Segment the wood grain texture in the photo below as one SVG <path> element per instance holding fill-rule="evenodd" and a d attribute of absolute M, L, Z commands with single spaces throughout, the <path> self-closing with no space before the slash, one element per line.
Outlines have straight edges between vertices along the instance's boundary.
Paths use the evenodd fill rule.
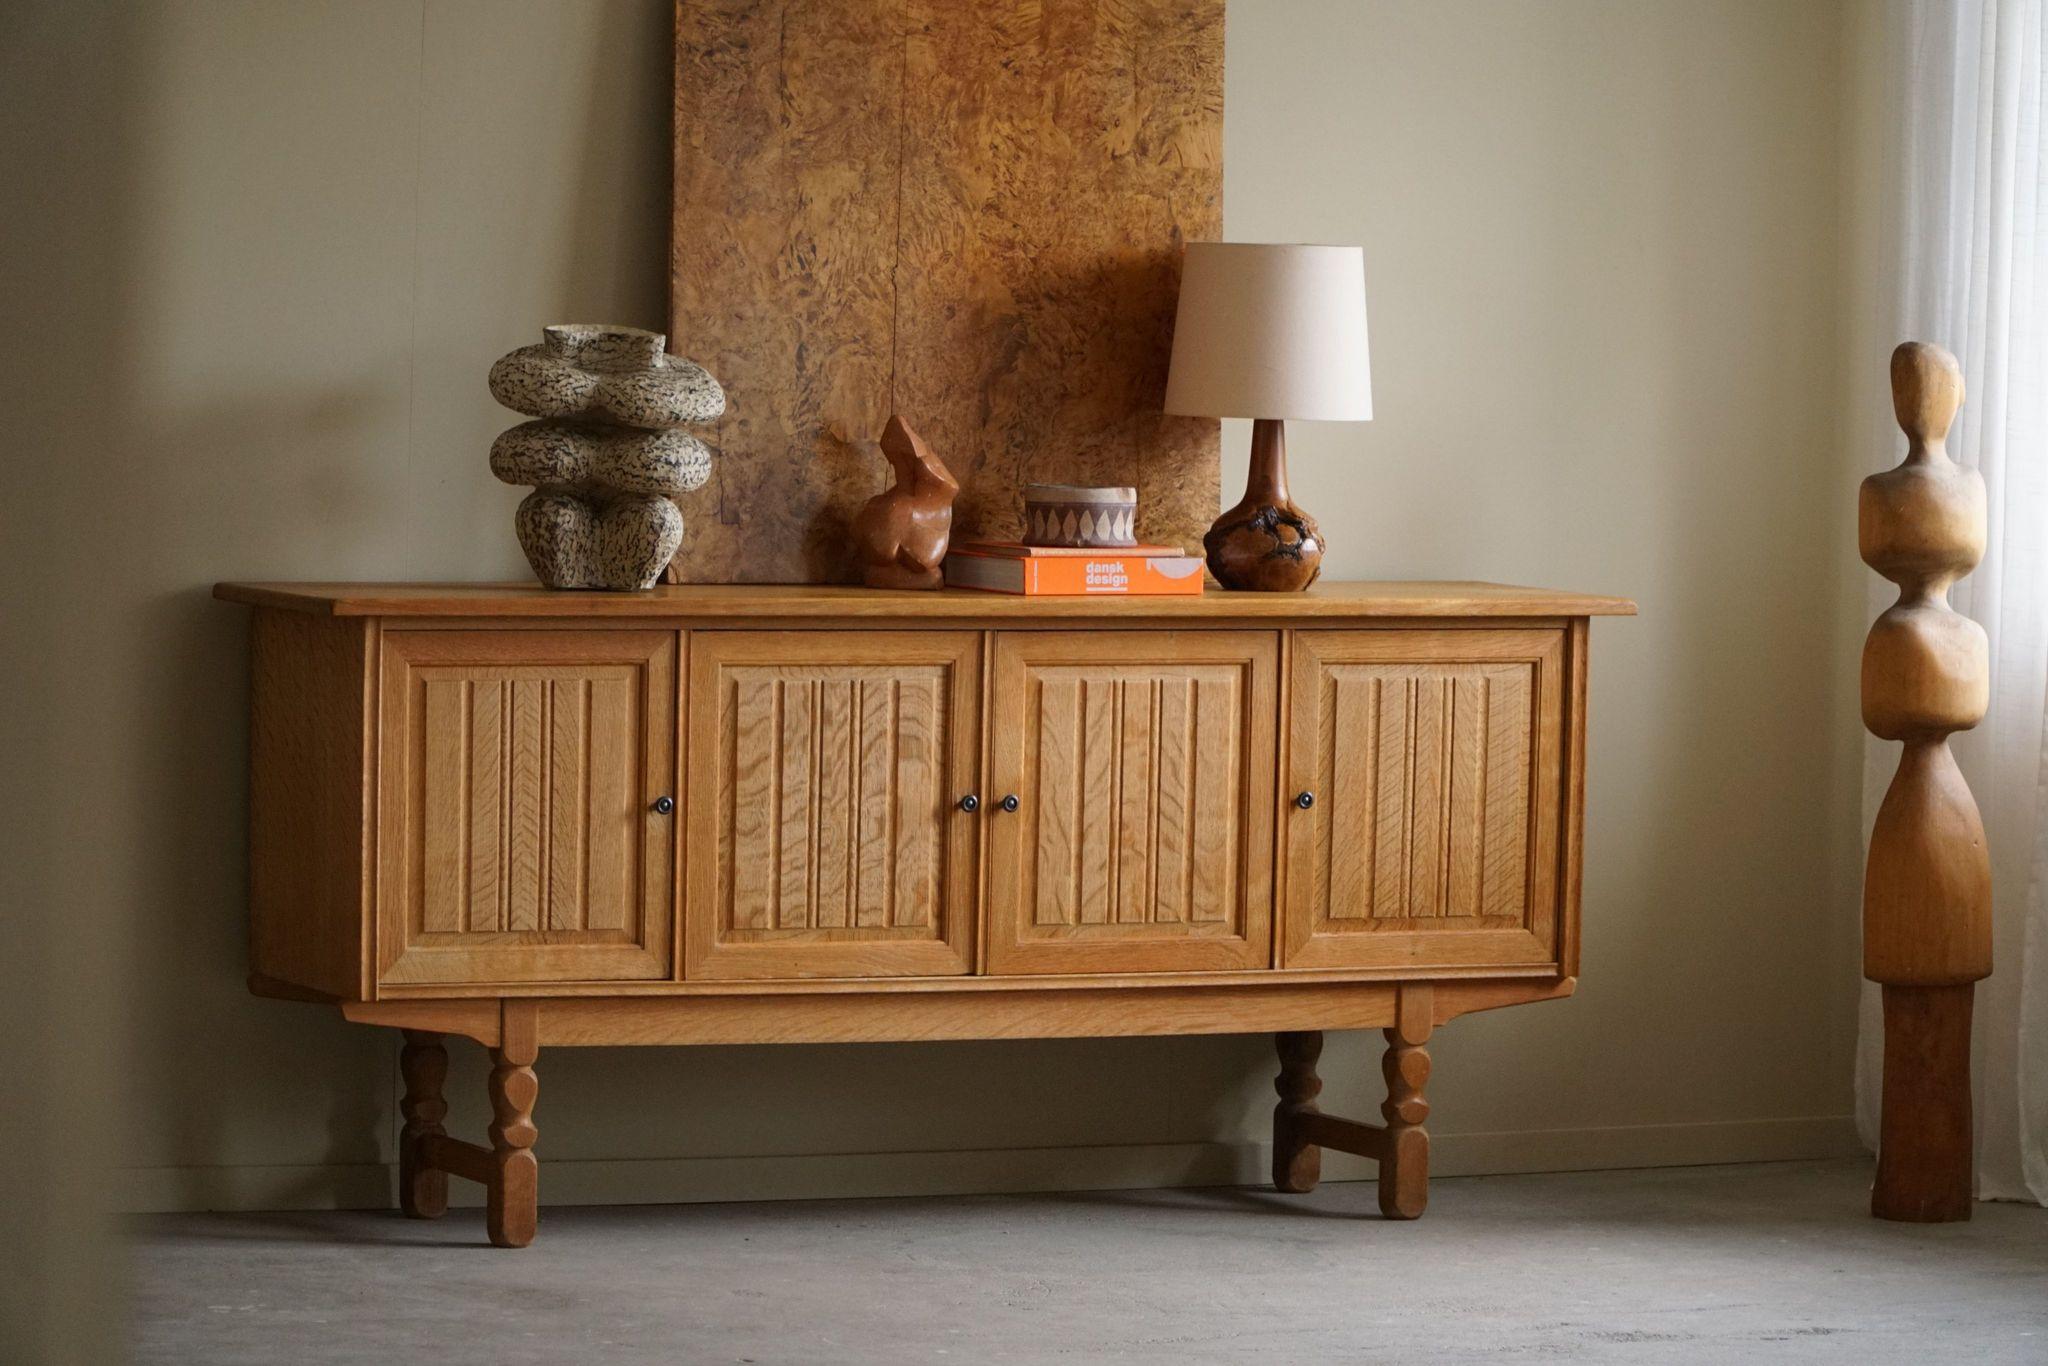
<path fill-rule="evenodd" d="M 379 828 L 381 982 L 497 982 L 572 977 L 594 980 L 669 976 L 674 818 L 649 810 L 656 797 L 674 794 L 677 637 L 671 632 L 387 632 L 383 638 Z"/>
<path fill-rule="evenodd" d="M 691 978 L 957 973 L 969 970 L 978 831 L 974 817 L 956 805 L 974 786 L 979 740 L 980 640 L 973 632 L 795 633 L 699 633 L 692 658 L 685 976 Z"/>
<path fill-rule="evenodd" d="M 487 1082 L 492 1114 L 488 1132 L 491 1143 L 490 1179 L 487 1183 L 486 1223 L 490 1243 L 503 1249 L 529 1246 L 537 1232 L 538 1164 L 533 1149 L 538 1137 L 533 1113 L 537 1100 L 538 1006 L 532 1002 L 506 1002 L 502 1009 L 500 1041 L 491 1051 L 493 1066 Z"/>
<path fill-rule="evenodd" d="M 375 623 L 326 620 L 290 612 L 260 610 L 252 621 L 250 753 L 250 969 L 258 976 L 344 999 L 368 994 L 371 846 L 366 833 L 371 816 Z"/>
<path fill-rule="evenodd" d="M 895 591 L 850 587 L 758 585 L 672 585 L 630 594 L 549 590 L 526 584 L 222 583 L 213 592 L 222 600 L 322 615 L 587 621 L 649 619 L 717 623 L 739 618 L 808 621 L 843 625 L 849 620 L 904 622 L 949 621 L 1020 623 L 1068 622 L 1297 621 L 1634 615 L 1636 604 L 1625 598 L 1470 581 L 1322 582 L 1300 594 L 1277 595 L 1211 593 L 1197 596 L 1027 598 L 962 589 Z"/>
<path fill-rule="evenodd" d="M 375 747 L 369 730 L 376 624 L 322 621 L 292 612 L 259 611 L 250 628 L 250 971 L 261 977 L 345 998 L 369 992 L 369 899 L 371 868 L 369 779 Z"/>
<path fill-rule="evenodd" d="M 1432 1066 L 1425 1045 L 1445 1009 L 1432 983 L 1411 983 L 1397 987 L 1393 1015 L 1384 1031 L 1387 1044 L 1381 1071 L 1387 1089 L 1380 1126 L 1324 1114 L 1315 1101 L 1323 1086 L 1314 1069 L 1322 1044 L 1320 1032 L 1282 1032 L 1275 1037 L 1283 1069 L 1274 1084 L 1281 1098 L 1274 1115 L 1274 1185 L 1285 1193 L 1312 1191 L 1320 1175 L 1320 1149 L 1330 1148 L 1371 1158 L 1378 1163 L 1378 1200 L 1383 1217 L 1404 1220 L 1420 1217 L 1427 1203 L 1429 1139 L 1423 1126 L 1430 1110 L 1424 1092 Z"/>
<path fill-rule="evenodd" d="M 369 956 L 365 909 L 369 899 L 369 775 L 373 750 L 368 720 L 376 623 L 325 621 L 295 613 L 261 610 L 250 627 L 250 972 L 342 998 L 366 993 Z"/>
<path fill-rule="evenodd" d="M 1449 632 L 1301 632 L 1294 635 L 1290 693 L 1289 792 L 1313 801 L 1285 807 L 1285 966 L 1320 966 L 1415 963 L 1558 963 L 1564 637 L 1561 631 L 1494 630 Z"/>
<path fill-rule="evenodd" d="M 1280 1030 L 1385 1028 L 1394 1021 L 1397 987 L 1391 984 L 1305 984 L 1269 982 L 1252 985 L 1191 985 L 1145 990 L 1141 1009 L 1134 1009 L 1129 988 L 844 994 L 812 997 L 726 996 L 685 1001 L 626 997 L 540 1000 L 541 1040 L 547 1046 L 647 1044 L 857 1042 L 1251 1033 Z"/>
<path fill-rule="evenodd" d="M 1420 984 L 1400 988 L 1394 1022 L 1383 1032 L 1387 1045 L 1382 1061 L 1382 1072 L 1388 1093 L 1382 1107 L 1385 1135 L 1378 1161 L 1378 1203 L 1384 1218 L 1405 1220 L 1421 1217 L 1427 1202 L 1429 1139 L 1424 1125 L 1430 1109 L 1424 1092 L 1432 1064 L 1425 1046 L 1436 1022 L 1432 985 Z"/>
<path fill-rule="evenodd" d="M 1106 987 L 1163 987 L 1210 984 L 1222 986 L 1253 985 L 1274 979 L 1306 984 L 1391 983 L 1416 980 L 1424 974 L 1412 966 L 1386 968 L 1273 969 L 1048 973 L 1008 975 L 971 975 L 724 979 L 653 981 L 388 985 L 379 988 L 379 1002 L 396 1004 L 449 1003 L 531 997 L 665 996 L 683 998 L 704 996 L 857 994 L 883 987 L 894 993 L 1094 989 Z M 1427 980 L 1466 985 L 1485 983 L 1520 990 L 1534 982 L 1553 986 L 1561 980 L 1552 965 L 1469 967 L 1429 966 Z"/>
<path fill-rule="evenodd" d="M 1398 981 L 1366 981 L 1267 972 L 1255 974 L 1137 974 L 1084 978 L 895 978 L 876 981 L 742 982 L 675 984 L 639 995 L 623 983 L 600 995 L 524 997 L 538 1004 L 544 1044 L 585 1046 L 630 1044 L 864 1042 L 1001 1037 L 1121 1036 L 1385 1027 L 1393 1023 Z M 344 1019 L 367 1025 L 432 1030 L 495 1046 L 501 1032 L 501 999 L 337 1002 Z M 1470 1012 L 1569 998 L 1576 990 L 1574 978 L 1434 980 L 1433 1015 L 1438 1025 Z"/>
<path fill-rule="evenodd" d="M 434 1134 L 423 1137 L 418 1148 L 419 1159 L 429 1173 L 443 1177 L 451 1175 L 489 1185 L 496 1176 L 496 1159 L 492 1149 L 440 1134 Z"/>
<path fill-rule="evenodd" d="M 688 530 L 675 567 L 686 582 L 847 582 L 857 572 L 846 527 L 879 473 L 861 450 L 892 411 L 906 414 L 962 480 L 957 533 L 1014 538 L 1026 482 L 1121 484 L 1139 488 L 1139 539 L 1193 544 L 1215 513 L 1219 472 L 1217 424 L 1160 413 L 1182 242 L 1220 235 L 1223 0 L 680 0 L 677 10 L 670 332 L 678 348 L 710 367 L 729 395 L 710 486 L 685 503 Z"/>
<path fill-rule="evenodd" d="M 1969 1220 L 1973 1207 L 1973 1106 L 1969 1065 L 1974 983 L 1927 986 L 1887 984 L 1883 986 L 1883 1061 L 1878 1166 L 1872 1189 L 1872 1212 L 1875 1217 L 1904 1222 L 1947 1222 Z"/>
<path fill-rule="evenodd" d="M 1280 419 L 1260 418 L 1253 422 L 1246 492 L 1238 503 L 1222 512 L 1204 534 L 1203 544 L 1208 571 L 1223 588 L 1236 591 L 1299 592 L 1309 587 L 1319 578 L 1325 543 L 1315 519 L 1291 499 L 1287 482 L 1284 424 Z"/>
<path fill-rule="evenodd" d="M 1976 726 L 1987 710 L 1990 678 L 1987 636 L 1980 625 L 1950 608 L 1946 594 L 1983 556 L 1987 523 L 1984 483 L 1977 471 L 1957 465 L 1946 452 L 1945 438 L 1962 399 L 1962 378 L 1954 357 L 1937 347 L 1907 342 L 1893 354 L 1894 407 L 1910 448 L 1900 465 L 1865 480 L 1859 492 L 1859 550 L 1868 564 L 1900 587 L 1899 599 L 1874 622 L 1865 644 L 1861 670 L 1862 713 L 1867 728 L 1883 739 L 1904 741 L 1903 754 L 1872 831 L 1864 894 L 1864 973 L 1870 980 L 1899 985 L 1954 985 L 1978 980 L 1991 972 L 1991 886 L 1988 852 L 1977 806 L 1947 746 L 1948 735 Z"/>
<path fill-rule="evenodd" d="M 1978 807 L 1947 743 L 1952 732 L 1973 728 L 1988 710 L 1990 679 L 1988 636 L 1980 625 L 1950 608 L 1948 590 L 1981 561 L 1987 534 L 1986 490 L 1980 474 L 1951 460 L 1945 440 L 1965 392 L 1956 358 L 1940 347 L 1910 341 L 1895 350 L 1890 364 L 1895 413 L 1910 445 L 1900 465 L 1865 479 L 1859 492 L 1859 549 L 1864 561 L 1899 587 L 1899 598 L 1872 624 L 1861 659 L 1863 722 L 1874 735 L 1904 742 L 1900 760 L 1871 832 L 1863 897 L 1863 975 L 1884 985 L 1885 1072 L 1882 1096 L 1880 1160 L 1871 1208 L 1877 1217 L 1929 1222 L 1968 1219 L 1972 1192 L 1970 1016 L 1972 984 L 1992 972 L 1992 882 L 1986 837 Z"/>
<path fill-rule="evenodd" d="M 399 1107 L 403 1122 L 399 1142 L 399 1188 L 401 1212 L 412 1218 L 435 1218 L 446 1212 L 447 1202 L 447 1174 L 424 1159 L 422 1149 L 434 1139 L 446 1136 L 443 1122 L 449 1110 L 443 1092 L 447 1071 L 447 1055 L 440 1036 L 430 1031 L 405 1030 L 399 1065 L 405 1090 Z"/>
<path fill-rule="evenodd" d="M 350 1022 L 464 1037 L 493 1048 L 501 1038 L 502 1002 L 495 998 L 466 1000 L 434 999 L 387 1001 L 361 1001 L 343 1000 L 336 1003 L 344 1019 Z"/>
<path fill-rule="evenodd" d="M 862 582 L 871 588 L 931 590 L 943 586 L 943 561 L 950 543 L 953 503 L 960 486 L 947 467 L 900 415 L 892 415 L 878 443 L 896 478 L 892 486 L 863 505 L 854 519 L 853 534 L 854 551 Z"/>
<path fill-rule="evenodd" d="M 1307 1118 L 1321 1113 L 1317 1101 L 1323 1084 L 1315 1069 L 1324 1044 L 1321 1031 L 1277 1032 L 1275 1040 L 1281 1068 L 1274 1084 L 1278 1098 L 1273 1115 L 1272 1182 L 1282 1193 L 1306 1193 L 1313 1190 L 1320 1181 L 1320 1145 L 1310 1142 L 1305 1131 Z"/>
<path fill-rule="evenodd" d="M 401 1175 L 409 1212 L 432 1214 L 451 1174 L 486 1182 L 492 1241 L 518 1247 L 533 1238 L 537 1207 L 534 1055 L 540 1045 L 815 1042 L 1260 1032 L 1285 1033 L 1275 1180 L 1304 1189 L 1324 1145 L 1377 1158 L 1385 1214 L 1413 1218 L 1426 1201 L 1428 1031 L 1458 1014 L 1572 995 L 1587 631 L 1569 596 L 1465 585 L 1391 585 L 1289 599 L 1283 611 L 1071 613 L 1044 603 L 915 614 L 894 594 L 690 589 L 691 610 L 525 609 L 518 593 L 420 588 L 390 620 L 337 621 L 368 599 L 347 587 L 222 589 L 268 606 L 257 715 L 301 708 L 300 686 L 333 675 L 293 725 L 332 731 L 339 767 L 298 737 L 265 760 L 273 774 L 301 760 L 353 782 L 354 856 L 375 859 L 375 918 L 357 897 L 358 930 L 385 968 L 366 1002 L 359 982 L 318 986 L 256 971 L 252 991 L 337 1004 L 347 1020 L 407 1029 Z M 1316 1030 L 1386 1028 L 1384 1127 L 1314 1110 Z M 457 1142 L 442 1131 L 442 1034 L 472 1037 L 492 1050 L 490 1145 Z M 656 796 L 674 792 L 678 754 L 688 762 L 684 841 Z M 1286 907 L 1291 941 L 1274 962 L 1275 901 Z M 1301 774 L 1325 786 L 1320 802 L 1291 800 Z M 681 964 L 670 953 L 676 915 L 686 927 Z"/>
<path fill-rule="evenodd" d="M 1579 616 L 1566 624 L 1566 739 L 1563 749 L 1565 777 L 1561 812 L 1563 861 L 1559 885 L 1561 898 L 1559 959 L 1563 975 L 1575 978 L 1580 971 L 1581 907 L 1583 882 L 1589 681 L 1590 621 Z"/>
<path fill-rule="evenodd" d="M 1090 633 L 997 635 L 992 685 L 990 793 L 1018 796 L 1017 811 L 990 810 L 989 969 L 998 973 L 1223 969 L 1262 966 L 1270 961 L 1270 840 L 1275 753 L 1278 638 L 1272 632 L 1164 632 L 1133 641 Z"/>

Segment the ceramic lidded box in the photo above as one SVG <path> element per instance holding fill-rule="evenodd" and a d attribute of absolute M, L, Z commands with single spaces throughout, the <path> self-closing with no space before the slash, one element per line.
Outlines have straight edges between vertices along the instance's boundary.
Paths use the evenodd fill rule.
<path fill-rule="evenodd" d="M 1095 487 L 1070 485 L 1034 484 L 1025 488 L 1024 544 L 1036 546 L 1078 548 L 1115 548 L 1135 545 L 1136 489 L 1129 487 Z"/>

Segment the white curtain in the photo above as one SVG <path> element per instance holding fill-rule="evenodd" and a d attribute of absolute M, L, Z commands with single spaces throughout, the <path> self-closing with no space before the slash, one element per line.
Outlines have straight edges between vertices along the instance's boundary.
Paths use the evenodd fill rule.
<path fill-rule="evenodd" d="M 1949 449 L 1984 475 L 1990 501 L 1989 543 L 1985 561 L 1951 596 L 1956 606 L 1986 627 L 1991 644 L 1992 682 L 1988 719 L 1954 746 L 1984 814 L 1994 879 L 1994 973 L 1977 990 L 1975 1049 L 1978 1196 L 2048 1203 L 2048 812 L 2048 464 L 2048 220 L 2043 217 L 2048 145 L 2044 132 L 2043 0 L 1880 0 L 1882 94 L 1876 104 L 1890 124 L 1878 173 L 1885 182 L 1876 276 L 1893 281 L 1890 340 L 1921 339 L 1947 345 L 1960 359 L 1967 395 Z M 1866 1141 L 1875 1141 L 1881 1039 L 1875 987 L 1866 986 L 1859 1050 L 1857 1106 Z M 1867 819 L 1896 766 L 1898 746 L 1870 740 L 1864 762 Z M 1904 444 L 1893 426 L 1886 440 L 1866 427 L 1870 470 L 1894 464 Z M 1851 362 L 1881 377 L 1888 357 L 1874 353 Z M 1872 611 L 1890 602 L 1893 590 L 1873 576 Z M 1865 400 L 1857 422 L 1889 422 L 1888 403 L 1872 414 Z"/>

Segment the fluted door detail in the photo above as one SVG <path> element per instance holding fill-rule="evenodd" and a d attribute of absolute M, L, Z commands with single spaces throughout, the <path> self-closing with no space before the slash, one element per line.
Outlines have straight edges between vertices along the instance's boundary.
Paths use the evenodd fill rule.
<path fill-rule="evenodd" d="M 1282 848 L 1287 864 L 1281 961 L 1288 967 L 1399 967 L 1421 961 L 1520 966 L 1561 961 L 1558 904 L 1561 851 L 1557 779 L 1565 737 L 1566 634 L 1559 629 L 1300 631 L 1293 635 L 1286 790 L 1313 796 L 1283 817 Z"/>
<path fill-rule="evenodd" d="M 960 797 L 978 791 L 980 636 L 972 631 L 925 632 L 704 632 L 692 646 L 685 929 L 686 976 L 696 978 L 883 976 L 962 973 L 970 970 L 980 813 L 961 808 Z"/>
<path fill-rule="evenodd" d="M 655 804 L 675 792 L 678 636 L 673 630 L 525 631 L 393 630 L 383 636 L 380 741 L 380 980 L 392 984 L 484 983 L 545 980 L 644 980 L 670 977 L 675 821 Z"/>
<path fill-rule="evenodd" d="M 1000 632 L 992 652 L 991 789 L 1018 797 L 1016 811 L 991 816 L 987 921 L 990 970 L 999 973 L 1222 970 L 1264 967 L 1271 962 L 1270 888 L 1279 642 L 1275 633 L 1181 631 L 1158 633 Z"/>

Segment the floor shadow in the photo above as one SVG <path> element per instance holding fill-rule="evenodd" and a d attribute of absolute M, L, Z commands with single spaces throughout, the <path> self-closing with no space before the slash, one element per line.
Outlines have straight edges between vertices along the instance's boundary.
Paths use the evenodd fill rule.
<path fill-rule="evenodd" d="M 1125 1208 L 1172 1213 L 1213 1213 L 1225 1210 L 1296 1219 L 1381 1221 L 1382 1217 L 1373 1206 L 1372 1182 L 1329 1182 L 1319 1189 L 1335 1186 L 1357 1186 L 1365 1188 L 1363 1209 L 1337 1209 L 1306 1203 L 1308 1197 L 1249 1187 L 1189 1187 L 1153 1190 L 1093 1192 L 1052 1192 L 1027 1198 L 1051 1204 Z"/>
<path fill-rule="evenodd" d="M 170 1239 L 182 1244 L 333 1245 L 434 1249 L 475 1247 L 494 1252 L 483 1226 L 482 1209 L 453 1210 L 439 1221 L 413 1220 L 395 1211 L 284 1211 L 253 1214 L 167 1214 L 127 1216 L 122 1230 L 131 1244 Z"/>

